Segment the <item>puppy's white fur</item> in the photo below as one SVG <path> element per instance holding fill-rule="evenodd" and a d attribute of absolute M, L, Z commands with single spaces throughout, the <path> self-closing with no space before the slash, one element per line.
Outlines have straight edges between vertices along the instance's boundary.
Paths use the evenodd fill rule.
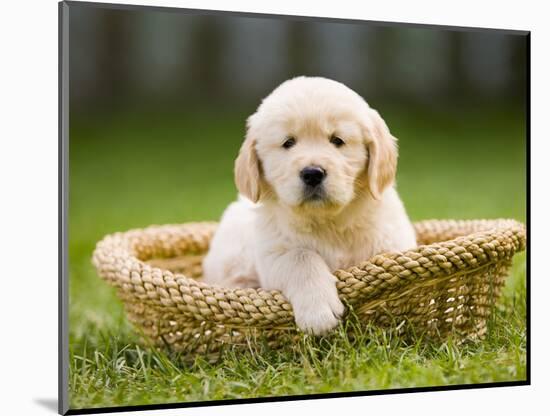
<path fill-rule="evenodd" d="M 247 134 L 235 164 L 235 180 L 241 196 L 226 209 L 203 264 L 205 281 L 227 287 L 259 287 L 280 290 L 292 303 L 297 325 L 304 331 L 321 334 L 335 327 L 345 309 L 338 297 L 332 271 L 351 266 L 382 252 L 408 249 L 415 246 L 415 233 L 393 185 L 397 161 L 396 139 L 391 135 L 383 119 L 356 93 L 341 83 L 323 78 L 298 77 L 283 83 L 270 94 L 248 120 Z M 300 172 L 307 166 L 320 166 L 327 172 L 319 198 L 308 198 Z M 288 149 L 281 146 L 291 136 L 296 144 Z M 338 148 L 330 139 L 337 136 L 346 143 Z"/>

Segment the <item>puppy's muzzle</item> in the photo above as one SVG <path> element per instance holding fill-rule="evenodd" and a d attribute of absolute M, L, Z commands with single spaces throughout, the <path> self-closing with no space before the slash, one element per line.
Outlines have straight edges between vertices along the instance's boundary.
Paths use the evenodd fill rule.
<path fill-rule="evenodd" d="M 326 176 L 326 171 L 322 168 L 318 166 L 308 166 L 301 170 L 300 177 L 306 186 L 311 187 L 316 187 L 322 183 Z"/>

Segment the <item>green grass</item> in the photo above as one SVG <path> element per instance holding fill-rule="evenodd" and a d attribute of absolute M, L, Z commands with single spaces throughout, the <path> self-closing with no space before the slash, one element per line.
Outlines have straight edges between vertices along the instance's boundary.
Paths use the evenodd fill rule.
<path fill-rule="evenodd" d="M 241 140 L 246 112 L 235 112 L 231 115 L 199 114 L 176 117 L 168 115 L 143 114 L 136 116 L 121 115 L 111 118 L 75 119 L 71 120 L 69 237 L 70 295 L 70 408 L 128 405 L 288 395 L 518 380 L 526 379 L 525 298 L 525 254 L 517 255 L 501 300 L 490 322 L 489 331 L 485 340 L 460 346 L 450 342 L 439 345 L 416 339 L 406 342 L 390 332 L 374 328 L 356 329 L 353 342 L 342 331 L 320 340 L 305 336 L 296 346 L 274 351 L 260 345 L 251 352 L 227 351 L 215 362 L 209 362 L 203 357 L 187 357 L 144 348 L 125 319 L 122 307 L 111 288 L 98 278 L 89 260 L 95 244 L 106 233 L 154 224 L 217 219 L 225 207 L 236 195 L 231 175 L 234 158 Z M 495 110 L 466 113 L 462 111 L 425 113 L 381 108 L 393 132 L 400 140 L 399 191 L 413 220 L 429 218 L 485 218 L 508 217 L 525 221 L 525 149 L 523 119 L 515 111 Z"/>

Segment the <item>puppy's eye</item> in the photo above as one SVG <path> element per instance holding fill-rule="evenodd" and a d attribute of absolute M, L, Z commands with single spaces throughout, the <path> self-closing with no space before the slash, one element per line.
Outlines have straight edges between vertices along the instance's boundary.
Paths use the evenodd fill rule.
<path fill-rule="evenodd" d="M 331 135 L 330 142 L 338 148 L 344 145 L 345 143 L 341 138 L 334 135 L 332 137 Z"/>
<path fill-rule="evenodd" d="M 284 143 L 283 143 L 282 147 L 286 149 L 288 149 L 292 147 L 296 144 L 296 142 L 295 138 L 291 137 L 288 137 Z"/>

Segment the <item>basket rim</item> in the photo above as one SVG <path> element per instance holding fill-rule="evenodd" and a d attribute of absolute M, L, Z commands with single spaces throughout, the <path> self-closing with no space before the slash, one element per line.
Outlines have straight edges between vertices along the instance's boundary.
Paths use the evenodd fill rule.
<path fill-rule="evenodd" d="M 466 229 L 475 228 L 475 232 L 429 244 L 421 244 L 411 250 L 380 253 L 354 266 L 344 269 L 335 270 L 333 274 L 338 280 L 337 286 L 340 291 L 355 286 L 374 285 L 379 286 L 382 280 L 385 291 L 395 285 L 400 285 L 401 280 L 409 281 L 417 277 L 426 278 L 425 267 L 417 260 L 428 258 L 435 268 L 445 271 L 446 276 L 457 270 L 447 254 L 458 256 L 464 253 L 464 247 L 474 247 L 486 259 L 476 261 L 481 266 L 488 265 L 511 257 L 516 253 L 525 249 L 526 232 L 524 224 L 514 219 L 454 220 L 444 220 L 430 219 L 412 223 L 418 233 L 427 228 L 442 228 L 449 227 Z M 175 272 L 150 265 L 138 257 L 133 242 L 137 237 L 153 237 L 162 233 L 175 231 L 183 233 L 193 242 L 195 231 L 204 230 L 211 237 L 218 223 L 210 221 L 176 224 L 152 225 L 147 227 L 128 230 L 107 235 L 97 243 L 93 256 L 93 263 L 99 271 L 102 261 L 102 256 L 109 255 L 109 251 L 116 250 L 119 258 L 125 258 L 141 269 L 150 269 L 151 273 L 161 273 L 164 280 L 175 281 L 177 285 L 187 285 L 205 289 L 211 288 L 231 296 L 240 296 L 247 293 L 255 292 L 262 297 L 266 294 L 272 295 L 281 292 L 274 290 L 267 290 L 260 288 L 229 288 L 196 280 L 179 272 Z M 507 250 L 494 250 L 489 240 L 503 239 L 512 239 L 511 247 Z M 119 274 L 117 279 L 106 279 L 116 286 L 120 283 L 128 283 L 123 274 Z M 367 278 L 374 275 L 379 280 Z M 355 282 L 348 284 L 351 277 Z M 438 273 L 432 272 L 436 279 Z M 201 234 L 200 239 L 206 238 Z"/>

